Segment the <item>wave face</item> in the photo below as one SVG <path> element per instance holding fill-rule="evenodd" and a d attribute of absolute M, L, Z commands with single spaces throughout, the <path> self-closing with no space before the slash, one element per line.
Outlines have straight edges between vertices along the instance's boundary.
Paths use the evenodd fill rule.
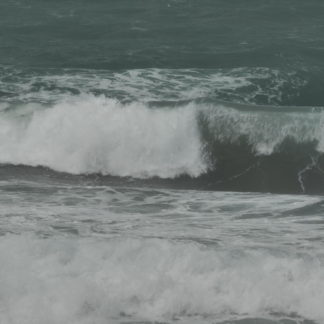
<path fill-rule="evenodd" d="M 321 192 L 323 181 L 323 160 L 322 153 L 324 149 L 323 126 L 323 113 L 321 109 L 308 107 L 282 108 L 220 103 L 216 104 L 198 103 L 193 102 L 176 106 L 151 107 L 146 103 L 123 103 L 103 96 L 81 95 L 67 98 L 63 101 L 49 105 L 31 103 L 11 105 L 2 110 L 0 146 L 0 163 L 11 165 L 44 166 L 60 172 L 75 174 L 96 174 L 144 179 L 154 178 L 173 179 L 183 184 L 210 189 L 248 190 L 294 192 Z"/>

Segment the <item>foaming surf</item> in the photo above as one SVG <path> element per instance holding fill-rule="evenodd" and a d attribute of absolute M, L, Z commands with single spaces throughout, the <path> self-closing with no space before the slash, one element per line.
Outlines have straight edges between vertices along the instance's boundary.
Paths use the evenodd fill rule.
<path fill-rule="evenodd" d="M 138 1 L 131 0 L 55 1 L 20 0 L 16 1 L 0 1 L 0 252 L 0 324 L 319 324 L 324 323 L 324 234 L 324 169 L 323 106 L 324 54 L 323 32 L 324 1 L 286 1 L 160 0 Z"/>
<path fill-rule="evenodd" d="M 194 244 L 152 239 L 141 240 L 132 238 L 119 238 L 104 240 L 62 238 L 58 240 L 53 238 L 40 239 L 32 236 L 5 236 L 0 238 L 0 251 L 2 287 L 1 292 L 2 305 L 0 317 L 2 323 L 92 323 L 157 323 L 263 323 L 321 323 L 324 319 L 322 304 L 324 287 L 323 257 L 318 255 L 308 256 L 305 260 L 299 256 L 273 255 L 265 252 L 236 250 L 226 252 Z"/>
<path fill-rule="evenodd" d="M 13 118 L 9 117 L 1 121 L 1 162 L 9 164 L 22 164 L 36 166 L 40 165 L 49 167 L 58 171 L 78 174 L 83 173 L 98 173 L 122 176 L 145 177 L 157 176 L 162 178 L 173 177 L 182 174 L 197 176 L 206 170 L 206 165 L 202 159 L 199 135 L 195 115 L 195 109 L 191 108 L 159 110 L 150 109 L 141 104 L 122 105 L 118 101 L 99 97 L 87 96 L 58 104 L 48 109 L 35 111 L 26 116 Z M 27 113 L 23 108 L 22 113 Z"/>
<path fill-rule="evenodd" d="M 308 81 L 303 75 L 294 71 L 282 71 L 265 67 L 218 68 L 200 69 L 165 69 L 151 68 L 116 71 L 84 69 L 62 69 L 44 70 L 40 69 L 32 70 L 26 69 L 22 70 L 0 65 L 0 83 L 1 89 L 0 98 L 9 101 L 52 103 L 64 99 L 68 96 L 84 94 L 103 95 L 109 98 L 115 98 L 124 103 L 131 102 L 157 103 L 171 101 L 177 102 L 182 101 L 207 100 L 207 101 L 224 100 L 235 102 L 276 105 L 297 103 L 303 89 L 307 87 Z"/>
<path fill-rule="evenodd" d="M 324 181 L 324 161 L 322 152 L 324 148 L 323 125 L 323 110 L 319 107 L 271 107 L 225 103 L 212 104 L 192 102 L 173 107 L 153 107 L 141 102 L 124 103 L 103 96 L 82 95 L 72 96 L 53 104 L 44 105 L 31 103 L 11 105 L 2 111 L 0 147 L 0 164 L 5 165 L 19 165 L 47 167 L 59 172 L 74 174 L 98 174 L 102 176 L 128 177 L 140 179 L 149 179 L 184 180 L 201 188 L 224 190 L 244 190 L 283 192 L 321 192 Z"/>
<path fill-rule="evenodd" d="M 33 177 L 30 181 L 15 179 L 0 182 L 1 224 L 0 240 L 1 308 L 0 317 L 1 323 L 103 323 L 234 323 L 282 324 L 321 323 L 324 319 L 322 304 L 324 271 L 320 222 L 324 219 L 317 207 L 324 202 L 322 197 L 308 196 L 161 189 L 87 185 L 82 183 L 76 185 L 42 182 Z"/>

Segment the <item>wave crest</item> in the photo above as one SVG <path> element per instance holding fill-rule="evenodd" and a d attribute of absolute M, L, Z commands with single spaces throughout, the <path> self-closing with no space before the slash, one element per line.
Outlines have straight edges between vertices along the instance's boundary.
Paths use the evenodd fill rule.
<path fill-rule="evenodd" d="M 289 192 L 321 192 L 324 185 L 324 160 L 323 114 L 321 108 L 284 108 L 249 106 L 221 103 L 214 105 L 191 103 L 182 106 L 153 108 L 143 103 L 126 104 L 101 96 L 86 95 L 71 98 L 46 108 L 42 105 L 30 104 L 14 108 L 8 107 L 1 112 L 2 116 L 0 123 L 0 163 L 5 164 L 37 166 L 45 166 L 57 171 L 75 174 L 99 174 L 123 177 L 177 179 L 181 176 L 187 176 L 194 187 L 223 190 Z"/>
<path fill-rule="evenodd" d="M 49 109 L 35 110 L 23 117 L 17 112 L 15 118 L 10 115 L 1 120 L 0 159 L 1 163 L 16 164 L 22 164 L 36 166 L 40 165 L 49 167 L 55 170 L 71 173 L 98 173 L 122 176 L 147 177 L 157 176 L 162 178 L 173 177 L 184 173 L 196 177 L 207 169 L 201 155 L 201 145 L 196 120 L 195 110 L 190 108 L 174 109 L 151 109 L 141 104 L 135 103 L 124 106 L 117 101 L 102 97 L 82 96 L 55 105 Z"/>

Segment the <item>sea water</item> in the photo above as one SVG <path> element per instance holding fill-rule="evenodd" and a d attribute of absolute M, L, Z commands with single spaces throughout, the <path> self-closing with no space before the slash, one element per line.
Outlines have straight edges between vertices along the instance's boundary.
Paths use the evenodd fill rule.
<path fill-rule="evenodd" d="M 0 323 L 13 324 L 193 323 L 198 324 L 307 324 L 324 323 L 324 155 L 324 97 L 323 93 L 324 77 L 324 2 L 312 0 L 307 1 L 135 0 L 53 1 L 27 0 L 11 0 L 0 3 Z"/>

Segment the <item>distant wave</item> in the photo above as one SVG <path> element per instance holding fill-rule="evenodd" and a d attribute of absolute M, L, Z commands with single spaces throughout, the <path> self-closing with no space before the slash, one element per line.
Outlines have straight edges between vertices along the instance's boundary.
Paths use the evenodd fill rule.
<path fill-rule="evenodd" d="M 212 102 L 216 100 L 225 100 L 233 102 L 240 102 L 273 105 L 298 103 L 303 100 L 303 92 L 309 92 L 308 85 L 308 79 L 314 78 L 311 73 L 306 75 L 296 71 L 284 71 L 263 67 L 254 67 L 206 69 L 163 69 L 153 68 L 115 71 L 83 69 L 45 70 L 39 69 L 35 70 L 19 69 L 0 65 L 0 99 L 12 102 L 33 102 L 52 103 L 64 99 L 68 96 L 84 94 L 103 95 L 109 98 L 114 98 L 124 103 L 133 101 L 158 104 L 167 101 L 191 101 L 200 100 Z M 313 92 L 307 94 L 307 101 L 314 102 L 308 97 L 315 98 L 320 96 L 316 92 L 317 87 L 312 85 Z M 322 100 L 319 98 L 314 101 Z"/>

